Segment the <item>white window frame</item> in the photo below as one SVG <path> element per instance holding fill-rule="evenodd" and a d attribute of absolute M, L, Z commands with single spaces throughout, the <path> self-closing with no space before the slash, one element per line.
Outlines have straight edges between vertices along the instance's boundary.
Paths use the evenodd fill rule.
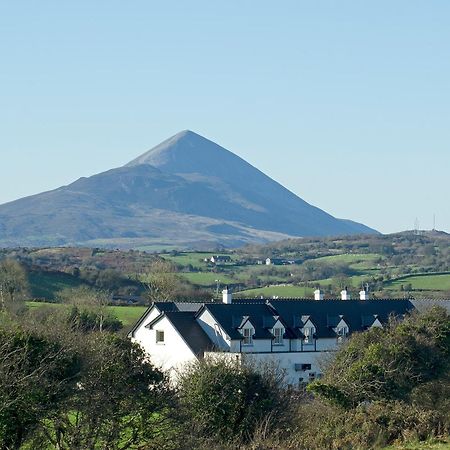
<path fill-rule="evenodd" d="M 304 338 L 303 343 L 309 345 L 309 344 L 313 344 L 314 339 L 313 337 L 315 332 L 315 328 L 311 326 L 307 327 L 304 327 L 302 331 L 305 337 Z"/>
<path fill-rule="evenodd" d="M 165 334 L 164 330 L 156 330 L 156 344 L 158 344 L 163 345 L 165 342 Z M 162 340 L 161 338 L 162 336 Z"/>
<path fill-rule="evenodd" d="M 253 329 L 251 328 L 243 328 L 242 330 L 243 338 L 242 345 L 249 346 L 253 345 Z"/>
<path fill-rule="evenodd" d="M 346 326 L 341 326 L 336 328 L 337 341 L 340 342 L 341 342 L 348 336 L 349 332 L 349 328 Z"/>
<path fill-rule="evenodd" d="M 284 333 L 284 329 L 281 327 L 277 327 L 273 329 L 273 334 L 274 338 L 273 343 L 274 341 L 274 345 L 283 345 L 284 343 L 284 339 L 283 335 Z"/>

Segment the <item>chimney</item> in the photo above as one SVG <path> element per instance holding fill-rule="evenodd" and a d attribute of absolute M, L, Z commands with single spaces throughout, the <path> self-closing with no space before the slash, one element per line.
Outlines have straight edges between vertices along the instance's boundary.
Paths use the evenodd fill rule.
<path fill-rule="evenodd" d="M 367 289 L 366 289 L 359 291 L 360 300 L 369 300 L 369 293 Z"/>
<path fill-rule="evenodd" d="M 346 286 L 341 292 L 341 300 L 350 300 L 350 294 Z"/>
<path fill-rule="evenodd" d="M 227 285 L 226 288 L 222 291 L 223 297 L 223 303 L 226 304 L 231 304 L 232 302 L 232 294 L 231 289 L 230 291 Z"/>
<path fill-rule="evenodd" d="M 324 296 L 324 294 L 320 291 L 322 290 L 318 289 L 314 291 L 314 299 L 317 300 L 323 300 Z"/>

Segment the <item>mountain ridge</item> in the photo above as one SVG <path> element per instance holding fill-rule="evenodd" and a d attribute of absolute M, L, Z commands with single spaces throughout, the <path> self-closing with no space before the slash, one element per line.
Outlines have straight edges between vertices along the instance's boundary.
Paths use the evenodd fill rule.
<path fill-rule="evenodd" d="M 368 233 L 376 232 L 365 225 L 343 219 L 337 219 L 305 201 L 232 152 L 189 130 L 184 130 L 159 144 L 123 166 L 88 177 L 83 177 L 66 186 L 0 205 L 0 245 L 90 245 L 131 247 L 172 243 L 176 246 L 193 246 L 197 242 L 209 242 L 213 245 L 234 246 L 295 236 L 305 236 Z"/>

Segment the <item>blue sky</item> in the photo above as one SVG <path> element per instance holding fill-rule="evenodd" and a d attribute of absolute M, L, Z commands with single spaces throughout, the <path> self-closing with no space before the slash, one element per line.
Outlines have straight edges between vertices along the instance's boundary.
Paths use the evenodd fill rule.
<path fill-rule="evenodd" d="M 180 130 L 190 129 L 209 138 L 241 156 L 309 202 L 334 215 L 360 221 L 385 233 L 413 228 L 417 217 L 421 228 L 432 229 L 434 213 L 437 228 L 450 232 L 450 26 L 450 1 L 261 1 L 147 1 L 82 0 L 72 1 L 0 1 L 0 152 L 1 158 L 0 203 L 67 184 L 79 178 L 122 165 Z"/>

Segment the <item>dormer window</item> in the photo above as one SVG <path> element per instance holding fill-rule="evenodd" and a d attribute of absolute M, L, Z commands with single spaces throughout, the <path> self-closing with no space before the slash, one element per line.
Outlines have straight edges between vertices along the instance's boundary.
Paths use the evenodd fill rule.
<path fill-rule="evenodd" d="M 274 343 L 276 345 L 283 345 L 283 339 L 284 329 L 280 327 L 278 327 L 273 329 Z"/>
<path fill-rule="evenodd" d="M 349 334 L 349 330 L 347 326 L 340 326 L 336 328 L 336 330 L 337 338 L 338 342 L 342 342 L 348 335 Z"/>
<path fill-rule="evenodd" d="M 313 327 L 304 327 L 302 331 L 304 336 L 304 340 L 303 341 L 304 344 L 312 344 L 315 331 L 315 328 Z"/>
<path fill-rule="evenodd" d="M 253 330 L 250 328 L 245 328 L 242 330 L 243 334 L 243 345 L 252 345 L 253 343 Z"/>

